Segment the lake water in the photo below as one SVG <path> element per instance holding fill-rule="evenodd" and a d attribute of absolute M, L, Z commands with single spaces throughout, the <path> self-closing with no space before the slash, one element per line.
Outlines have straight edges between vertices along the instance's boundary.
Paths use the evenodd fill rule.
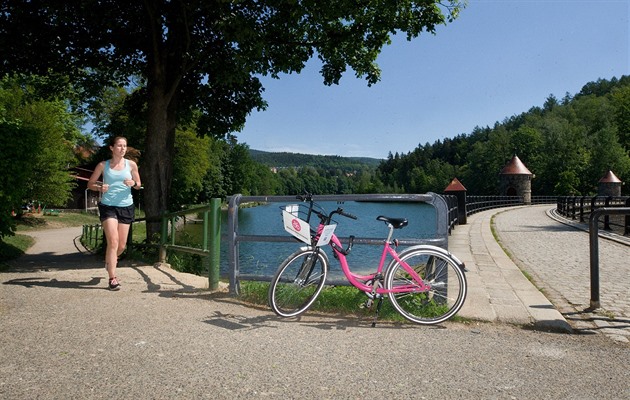
<path fill-rule="evenodd" d="M 338 237 L 343 238 L 353 235 L 358 238 L 385 239 L 389 230 L 384 222 L 377 221 L 376 217 L 380 215 L 397 218 L 408 218 L 409 226 L 394 232 L 394 238 L 405 239 L 434 238 L 436 230 L 436 214 L 433 206 L 422 203 L 387 203 L 365 202 L 347 202 L 340 204 L 333 202 L 320 202 L 319 205 L 329 212 L 339 207 L 359 218 L 355 220 L 336 215 L 337 226 L 335 233 Z M 297 242 L 289 243 L 240 242 L 240 273 L 271 276 L 286 257 L 303 245 Z M 285 203 L 270 203 L 254 207 L 239 209 L 239 221 L 238 232 L 242 235 L 291 235 L 284 230 L 281 208 Z M 377 267 L 382 247 L 371 245 L 355 245 L 347 260 L 353 271 L 372 271 Z M 227 243 L 225 237 L 227 225 L 227 212 L 222 212 L 221 275 L 228 275 Z M 194 238 L 202 238 L 203 224 L 188 224 L 182 229 Z M 332 276 L 341 276 L 341 270 L 328 247 L 327 251 L 331 265 Z M 342 238 L 343 245 L 348 245 Z"/>

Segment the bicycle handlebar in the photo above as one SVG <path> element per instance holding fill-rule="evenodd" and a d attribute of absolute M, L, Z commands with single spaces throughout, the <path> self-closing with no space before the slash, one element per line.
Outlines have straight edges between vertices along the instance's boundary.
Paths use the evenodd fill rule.
<path fill-rule="evenodd" d="M 297 195 L 296 198 L 297 199 L 301 201 L 307 202 L 312 202 L 313 198 L 313 194 L 308 192 L 309 191 L 304 191 L 304 194 L 300 195 Z"/>
<path fill-rule="evenodd" d="M 346 212 L 339 208 L 338 209 L 336 212 L 338 214 L 352 219 L 357 220 L 358 218 L 358 217 L 352 214 Z"/>
<path fill-rule="evenodd" d="M 352 214 L 346 212 L 341 208 L 336 208 L 338 209 L 330 213 L 327 218 L 324 214 L 317 212 L 316 213 L 322 221 L 327 220 L 329 223 L 334 214 L 341 215 L 351 219 L 357 220 L 359 218 Z M 305 190 L 304 194 L 295 196 L 298 200 L 311 203 L 311 211 L 314 202 L 313 199 L 313 194 Z"/>

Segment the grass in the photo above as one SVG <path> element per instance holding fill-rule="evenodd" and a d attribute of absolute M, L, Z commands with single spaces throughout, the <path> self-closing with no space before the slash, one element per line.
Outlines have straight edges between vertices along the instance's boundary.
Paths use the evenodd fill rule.
<path fill-rule="evenodd" d="M 0 241 L 0 271 L 3 271 L 7 269 L 7 261 L 20 257 L 28 248 L 34 244 L 34 239 L 30 236 L 18 234 L 14 236 L 6 237 Z"/>
<path fill-rule="evenodd" d="M 360 307 L 367 299 L 364 293 L 353 287 L 347 286 L 325 286 L 315 302 L 308 310 L 326 313 L 370 317 L 374 315 L 376 303 L 371 310 Z M 263 282 L 245 281 L 241 283 L 241 290 L 239 298 L 247 303 L 264 306 L 268 306 L 268 297 L 269 282 Z M 399 321 L 403 320 L 387 300 L 384 300 L 382 308 L 378 320 Z"/>
<path fill-rule="evenodd" d="M 325 286 L 315 302 L 308 310 L 329 314 L 337 314 L 368 318 L 373 318 L 376 308 L 376 300 L 371 309 L 362 307 L 365 303 L 367 299 L 366 294 L 351 286 Z M 243 281 L 241 285 L 240 299 L 251 304 L 263 306 L 268 306 L 268 298 L 269 282 L 263 282 Z M 388 299 L 384 299 L 381 310 L 378 317 L 379 321 L 398 322 L 408 322 L 393 307 Z M 465 319 L 456 315 L 451 320 L 465 323 Z"/>
<path fill-rule="evenodd" d="M 70 212 L 62 212 L 55 216 L 46 216 L 39 214 L 28 214 L 17 220 L 17 226 L 16 233 L 47 229 L 53 229 L 78 226 L 81 226 L 85 224 L 100 224 L 99 219 L 97 215 L 88 213 Z"/>

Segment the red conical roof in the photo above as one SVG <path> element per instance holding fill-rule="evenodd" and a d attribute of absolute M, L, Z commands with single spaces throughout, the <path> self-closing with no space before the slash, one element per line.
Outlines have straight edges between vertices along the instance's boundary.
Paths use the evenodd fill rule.
<path fill-rule="evenodd" d="M 532 174 L 516 155 L 515 155 L 507 165 L 503 169 L 500 174 L 505 175 L 532 175 Z"/>
<path fill-rule="evenodd" d="M 600 179 L 599 183 L 620 183 L 622 182 L 613 172 L 609 170 L 605 176 Z"/>
<path fill-rule="evenodd" d="M 466 191 L 466 189 L 457 178 L 454 178 L 451 182 L 444 190 L 444 192 L 457 191 Z"/>

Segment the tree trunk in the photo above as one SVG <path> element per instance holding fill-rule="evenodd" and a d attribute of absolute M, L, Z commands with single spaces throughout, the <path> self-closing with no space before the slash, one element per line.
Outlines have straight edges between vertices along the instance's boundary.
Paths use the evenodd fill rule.
<path fill-rule="evenodd" d="M 145 153 L 142 158 L 142 178 L 145 189 L 144 197 L 147 220 L 147 242 L 156 242 L 160 231 L 160 220 L 153 218 L 158 218 L 168 211 L 172 176 L 172 161 L 174 150 L 176 118 L 174 110 L 170 103 L 172 99 L 164 90 L 157 85 L 149 85 L 148 121 L 145 142 Z"/>

